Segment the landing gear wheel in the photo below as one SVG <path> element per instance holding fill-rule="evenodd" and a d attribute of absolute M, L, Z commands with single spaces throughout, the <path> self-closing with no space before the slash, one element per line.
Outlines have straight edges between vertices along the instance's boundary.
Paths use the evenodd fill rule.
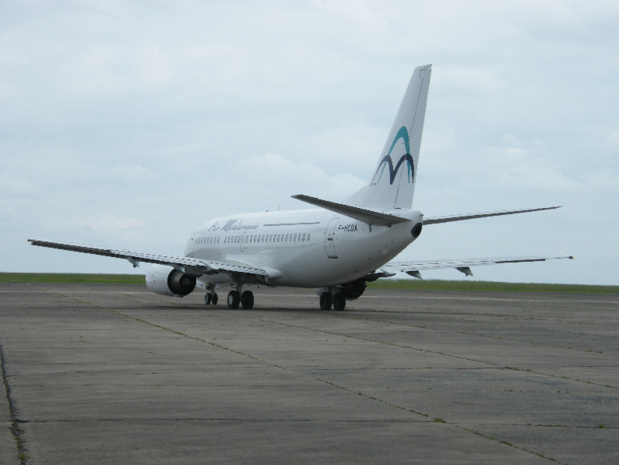
<path fill-rule="evenodd" d="M 217 305 L 218 301 L 218 295 L 215 293 L 210 293 L 210 292 L 206 294 L 204 299 L 206 305 Z"/>
<path fill-rule="evenodd" d="M 336 294 L 333 298 L 333 308 L 336 310 L 341 311 L 345 309 L 346 305 L 346 298 L 342 292 Z"/>
<path fill-rule="evenodd" d="M 211 304 L 215 306 L 218 302 L 218 294 L 214 293 L 213 292 L 211 300 Z"/>
<path fill-rule="evenodd" d="M 245 309 L 249 310 L 253 308 L 254 304 L 254 296 L 252 292 L 250 291 L 244 291 L 241 296 L 241 304 L 243 309 Z"/>
<path fill-rule="evenodd" d="M 332 296 L 329 292 L 325 292 L 321 294 L 320 299 L 320 309 L 323 310 L 330 310 L 332 306 L 333 302 Z"/>
<path fill-rule="evenodd" d="M 233 290 L 231 291 L 230 291 L 227 298 L 227 302 L 229 309 L 239 309 L 240 299 L 239 291 Z"/>

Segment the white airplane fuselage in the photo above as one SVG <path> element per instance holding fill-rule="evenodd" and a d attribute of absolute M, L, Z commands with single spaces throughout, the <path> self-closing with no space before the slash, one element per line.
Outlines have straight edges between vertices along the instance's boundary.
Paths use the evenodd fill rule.
<path fill-rule="evenodd" d="M 423 222 L 423 214 L 414 210 L 402 210 L 397 213 L 410 220 L 390 226 L 371 225 L 348 217 L 324 210 L 299 210 L 293 211 L 240 214 L 215 219 L 200 226 L 190 237 L 185 246 L 185 256 L 193 258 L 217 261 L 239 262 L 269 271 L 268 285 L 314 288 L 327 287 L 355 280 L 376 270 L 389 261 L 415 240 L 410 228 Z M 204 282 L 215 284 L 229 284 L 233 280 L 227 275 L 221 274 L 213 276 L 205 276 Z"/>

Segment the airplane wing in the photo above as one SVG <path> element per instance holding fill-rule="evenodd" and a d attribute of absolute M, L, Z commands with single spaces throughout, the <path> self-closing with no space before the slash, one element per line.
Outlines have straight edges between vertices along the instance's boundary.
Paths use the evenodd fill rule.
<path fill-rule="evenodd" d="M 206 274 L 229 273 L 241 273 L 264 277 L 268 277 L 269 273 L 265 270 L 241 262 L 231 261 L 218 261 L 204 260 L 186 257 L 162 255 L 90 246 L 30 239 L 27 240 L 34 246 L 38 246 L 104 256 L 118 258 L 126 259 L 136 268 L 141 262 L 165 265 L 170 266 L 185 274 L 198 277 Z"/>
<path fill-rule="evenodd" d="M 391 262 L 384 265 L 380 271 L 383 275 L 378 277 L 392 276 L 396 270 L 417 278 L 422 279 L 421 272 L 425 270 L 453 268 L 463 273 L 467 276 L 473 276 L 470 266 L 477 266 L 513 263 L 536 262 L 559 259 L 574 259 L 574 256 L 541 257 L 495 258 L 470 259 L 458 260 L 445 260 L 431 261 L 409 262 Z"/>
<path fill-rule="evenodd" d="M 560 208 L 562 206 L 553 206 L 551 207 L 547 207 L 528 209 L 504 211 L 483 213 L 454 215 L 445 217 L 428 217 L 423 221 L 423 225 L 426 225 L 442 223 L 458 221 L 481 218 L 490 217 L 507 215 L 524 213 L 540 211 L 556 209 Z"/>

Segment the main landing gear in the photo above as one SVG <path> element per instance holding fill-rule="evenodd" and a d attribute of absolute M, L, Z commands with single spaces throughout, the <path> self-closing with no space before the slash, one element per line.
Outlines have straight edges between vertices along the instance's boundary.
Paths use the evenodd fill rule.
<path fill-rule="evenodd" d="M 229 292 L 227 300 L 228 307 L 231 309 L 238 309 L 240 304 L 243 309 L 249 310 L 253 308 L 254 304 L 254 294 L 250 291 L 243 291 L 242 294 L 237 290 L 233 290 Z"/>
<path fill-rule="evenodd" d="M 342 292 L 337 292 L 333 294 L 329 291 L 321 293 L 320 300 L 320 306 L 321 310 L 329 310 L 332 308 L 339 311 L 344 310 L 346 306 L 346 298 Z"/>
<path fill-rule="evenodd" d="M 228 293 L 227 302 L 228 308 L 233 309 L 238 309 L 240 305 L 244 309 L 249 310 L 254 307 L 254 297 L 253 292 L 249 291 L 245 291 L 241 293 L 237 290 L 233 290 Z M 218 301 L 218 296 L 215 292 L 209 291 L 205 296 L 205 305 L 217 305 Z"/>

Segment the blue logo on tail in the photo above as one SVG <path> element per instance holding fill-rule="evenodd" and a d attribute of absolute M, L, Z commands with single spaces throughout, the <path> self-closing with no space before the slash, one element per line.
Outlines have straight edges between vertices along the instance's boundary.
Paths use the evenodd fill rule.
<path fill-rule="evenodd" d="M 386 156 L 381 161 L 374 176 L 373 184 L 378 184 L 387 166 L 389 167 L 389 176 L 390 184 L 393 185 L 398 171 L 402 165 L 406 162 L 407 166 L 408 182 L 412 184 L 414 177 L 414 162 L 410 152 L 410 145 L 408 133 L 406 127 L 402 126 L 398 132 Z M 391 157 L 391 153 L 400 138 L 403 139 L 407 153 L 400 158 L 394 168 L 393 161 Z M 378 174 L 378 179 L 375 178 Z"/>

